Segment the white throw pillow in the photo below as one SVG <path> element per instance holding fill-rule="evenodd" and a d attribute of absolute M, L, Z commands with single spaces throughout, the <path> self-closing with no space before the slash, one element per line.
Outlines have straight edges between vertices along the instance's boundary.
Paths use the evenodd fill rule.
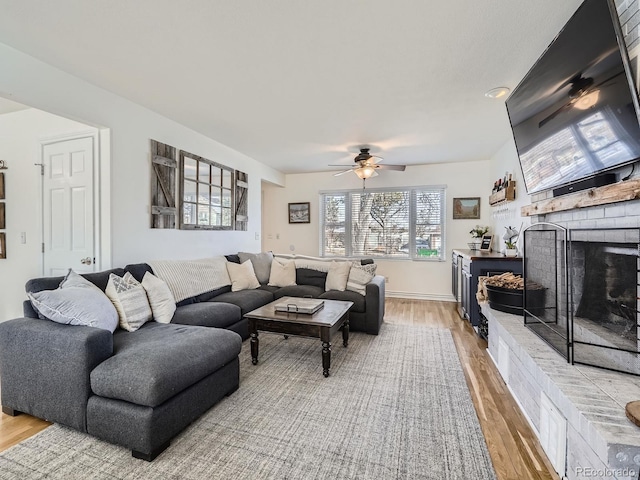
<path fill-rule="evenodd" d="M 366 292 L 366 286 L 374 277 L 377 269 L 377 265 L 373 263 L 372 264 L 362 265 L 358 262 L 354 262 L 351 266 L 347 283 L 346 289 L 352 291 L 356 292 L 364 296 Z"/>
<path fill-rule="evenodd" d="M 232 283 L 232 291 L 237 291 L 247 289 L 255 289 L 261 286 L 256 277 L 251 260 L 248 260 L 243 263 L 239 264 L 232 262 L 227 262 L 227 270 Z"/>
<path fill-rule="evenodd" d="M 140 328 L 143 324 L 152 319 L 152 311 L 145 290 L 139 282 L 128 272 L 122 278 L 114 274 L 110 274 L 105 293 L 109 298 L 118 312 L 119 320 L 119 326 L 125 330 L 132 332 Z"/>
<path fill-rule="evenodd" d="M 346 288 L 352 264 L 350 262 L 342 261 L 337 262 L 333 261 L 330 266 L 326 277 L 325 290 L 327 291 L 331 290 L 344 291 Z"/>
<path fill-rule="evenodd" d="M 251 260 L 255 276 L 261 284 L 267 283 L 270 276 L 271 265 L 273 260 L 273 252 L 250 253 L 244 252 L 239 252 L 238 254 L 241 264 L 248 260 Z"/>
<path fill-rule="evenodd" d="M 145 272 L 141 284 L 146 292 L 153 316 L 153 319 L 157 322 L 166 324 L 170 323 L 176 310 L 176 302 L 168 286 L 165 282 L 149 272 Z"/>
<path fill-rule="evenodd" d="M 275 258 L 274 259 L 271 264 L 271 270 L 268 284 L 269 286 L 282 287 L 296 285 L 296 266 L 294 261 L 282 261 Z"/>

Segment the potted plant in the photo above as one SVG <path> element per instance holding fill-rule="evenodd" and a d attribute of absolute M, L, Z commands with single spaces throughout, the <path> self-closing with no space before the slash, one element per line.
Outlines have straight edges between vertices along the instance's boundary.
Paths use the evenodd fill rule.
<path fill-rule="evenodd" d="M 506 249 L 505 250 L 505 256 L 509 257 L 513 257 L 517 256 L 517 249 L 516 244 L 510 241 L 506 241 L 505 244 Z"/>
<path fill-rule="evenodd" d="M 469 248 L 472 250 L 476 250 L 480 247 L 482 237 L 489 231 L 489 227 L 477 225 L 469 232 L 474 240 L 474 241 L 468 243 Z"/>

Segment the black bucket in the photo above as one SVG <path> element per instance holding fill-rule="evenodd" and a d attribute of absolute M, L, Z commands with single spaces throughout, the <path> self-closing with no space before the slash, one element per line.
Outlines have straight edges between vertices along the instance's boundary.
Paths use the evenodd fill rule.
<path fill-rule="evenodd" d="M 489 305 L 492 309 L 516 315 L 523 316 L 523 294 L 524 290 L 518 289 L 510 289 L 502 287 L 486 285 Z M 527 291 L 529 311 L 535 315 L 544 310 L 544 305 L 545 289 L 532 289 Z"/>

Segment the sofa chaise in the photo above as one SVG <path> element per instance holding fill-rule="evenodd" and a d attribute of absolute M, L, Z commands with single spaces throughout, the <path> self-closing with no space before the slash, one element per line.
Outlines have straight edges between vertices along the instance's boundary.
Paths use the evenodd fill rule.
<path fill-rule="evenodd" d="M 30 301 L 23 302 L 24 317 L 0 323 L 0 371 L 2 412 L 12 415 L 23 412 L 82 431 L 131 450 L 133 456 L 151 461 L 168 446 L 171 439 L 218 401 L 234 392 L 239 386 L 239 355 L 243 339 L 248 338 L 248 322 L 242 316 L 250 311 L 283 296 L 303 296 L 354 301 L 353 310 L 350 314 L 350 328 L 372 334 L 379 333 L 384 313 L 384 278 L 376 275 L 361 289 L 364 294 L 346 290 L 326 290 L 327 262 L 306 259 L 299 262 L 295 274 L 295 284 L 277 288 L 265 282 L 254 288 L 235 291 L 228 285 L 180 300 L 169 323 L 147 322 L 135 331 L 118 329 L 114 332 L 90 326 L 70 326 L 42 319 Z M 155 272 L 150 264 L 143 263 L 81 276 L 104 292 L 111 274 L 121 278 L 128 273 L 140 282 L 146 273 Z M 29 280 L 25 289 L 31 294 L 56 289 L 66 277 L 47 277 Z M 240 255 L 228 255 L 227 262 L 240 264 Z"/>

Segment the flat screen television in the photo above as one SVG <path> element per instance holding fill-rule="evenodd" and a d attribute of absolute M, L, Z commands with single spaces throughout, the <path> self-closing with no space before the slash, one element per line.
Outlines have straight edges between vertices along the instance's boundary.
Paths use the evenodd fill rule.
<path fill-rule="evenodd" d="M 635 87 L 618 17 L 612 0 L 585 0 L 508 98 L 506 104 L 527 192 L 531 194 L 571 184 L 640 159 L 640 134 L 638 94 Z"/>

